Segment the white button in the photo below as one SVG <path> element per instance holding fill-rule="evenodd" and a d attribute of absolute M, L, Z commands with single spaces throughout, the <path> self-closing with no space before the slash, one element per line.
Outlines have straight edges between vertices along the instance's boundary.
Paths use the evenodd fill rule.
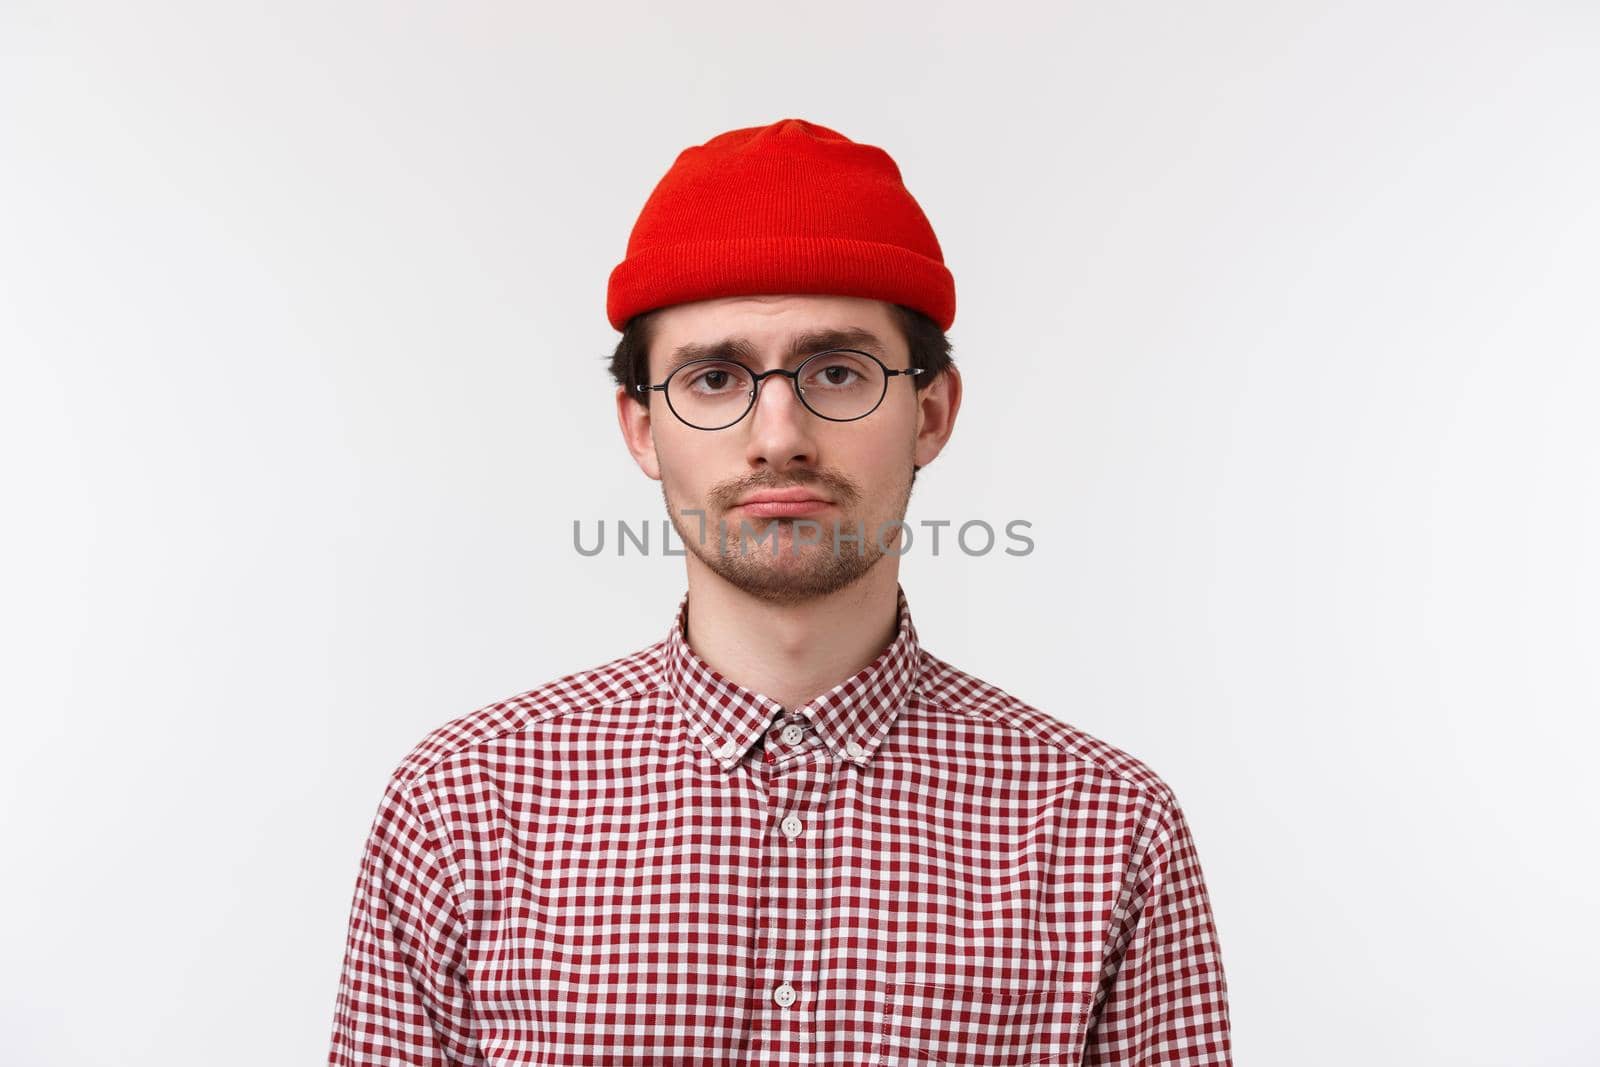
<path fill-rule="evenodd" d="M 780 823 L 782 831 L 791 839 L 797 837 L 801 832 L 803 828 L 803 823 L 796 815 L 790 814 Z"/>
<path fill-rule="evenodd" d="M 866 751 L 860 744 L 851 739 L 846 746 L 846 751 L 849 756 L 853 758 L 858 758 L 865 755 Z"/>
<path fill-rule="evenodd" d="M 730 740 L 722 745 L 718 752 L 719 758 L 728 758 L 734 755 L 738 752 L 738 746 L 736 742 Z"/>
<path fill-rule="evenodd" d="M 783 742 L 790 745 L 795 745 L 800 743 L 805 735 L 804 728 L 798 724 L 792 723 L 784 727 L 780 735 Z"/>
<path fill-rule="evenodd" d="M 783 1007 L 791 1005 L 796 999 L 796 994 L 793 988 L 786 982 L 777 987 L 774 993 L 774 999 L 776 1003 Z"/>

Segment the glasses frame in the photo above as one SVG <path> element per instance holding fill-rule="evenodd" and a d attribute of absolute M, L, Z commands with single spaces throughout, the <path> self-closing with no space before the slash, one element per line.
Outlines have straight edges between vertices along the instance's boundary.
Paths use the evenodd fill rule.
<path fill-rule="evenodd" d="M 662 382 L 653 385 L 637 384 L 634 388 L 643 396 L 654 390 L 661 392 L 670 410 L 679 421 L 694 429 L 710 432 L 728 428 L 740 422 L 755 407 L 764 379 L 774 375 L 787 378 L 799 402 L 814 415 L 827 421 L 840 422 L 857 421 L 873 413 L 886 397 L 890 378 L 897 376 L 913 376 L 923 373 L 927 368 L 891 369 L 871 353 L 849 348 L 836 348 L 815 353 L 804 360 L 792 371 L 778 367 L 758 373 L 739 360 L 721 357 L 709 357 L 691 360 L 679 365 Z M 865 413 L 845 419 L 824 415 L 808 403 L 799 385 L 799 377 L 811 361 L 842 352 L 862 356 L 877 364 L 884 373 L 883 387 L 878 398 Z M 734 419 L 719 426 L 707 427 L 690 422 L 673 406 L 668 388 L 674 376 L 685 370 L 706 363 L 732 364 L 741 368 L 750 376 L 753 383 L 748 395 L 746 408 Z"/>

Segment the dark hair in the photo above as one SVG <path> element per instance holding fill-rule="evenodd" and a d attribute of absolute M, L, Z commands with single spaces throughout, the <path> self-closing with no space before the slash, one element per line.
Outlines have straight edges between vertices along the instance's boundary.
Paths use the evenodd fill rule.
<path fill-rule="evenodd" d="M 900 304 L 889 304 L 909 350 L 910 366 L 924 369 L 928 372 L 912 377 L 915 389 L 924 389 L 942 372 L 953 364 L 952 345 L 944 331 L 926 314 Z M 648 407 L 648 396 L 634 387 L 640 384 L 648 384 L 649 364 L 648 359 L 656 311 L 640 313 L 629 320 L 610 358 L 609 370 L 614 380 L 636 401 Z"/>

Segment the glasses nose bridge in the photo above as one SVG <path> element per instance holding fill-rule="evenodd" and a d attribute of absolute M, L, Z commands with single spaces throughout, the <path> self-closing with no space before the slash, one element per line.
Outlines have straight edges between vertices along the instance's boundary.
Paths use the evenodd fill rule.
<path fill-rule="evenodd" d="M 750 403 L 744 415 L 749 415 L 759 403 L 762 388 L 766 379 L 773 375 L 778 375 L 788 379 L 788 383 L 797 401 L 809 410 L 800 394 L 798 383 L 799 371 L 778 367 L 758 372 L 751 369 L 752 386 Z"/>

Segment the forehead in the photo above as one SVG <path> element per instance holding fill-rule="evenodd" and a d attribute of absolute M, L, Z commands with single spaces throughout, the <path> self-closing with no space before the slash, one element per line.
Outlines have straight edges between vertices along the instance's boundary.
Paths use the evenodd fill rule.
<path fill-rule="evenodd" d="M 882 301 L 851 297 L 805 294 L 720 298 L 672 306 L 657 311 L 651 335 L 650 363 L 661 374 L 689 358 L 730 357 L 757 363 L 785 363 L 828 348 L 842 347 L 859 348 L 892 362 L 902 356 L 904 343 L 890 305 Z"/>

